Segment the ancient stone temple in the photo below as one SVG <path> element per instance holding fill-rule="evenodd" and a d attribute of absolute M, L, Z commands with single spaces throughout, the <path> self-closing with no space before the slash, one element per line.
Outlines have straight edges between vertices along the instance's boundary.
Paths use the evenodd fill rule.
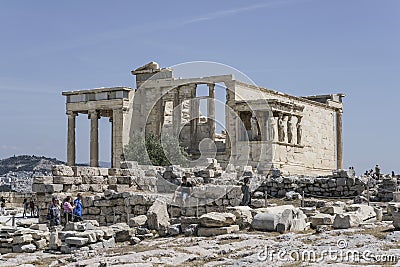
<path fill-rule="evenodd" d="M 250 165 L 262 172 L 275 168 L 292 175 L 320 175 L 331 174 L 333 169 L 342 169 L 342 102 L 343 94 L 336 94 L 301 97 L 293 96 L 236 80 L 232 74 L 205 77 L 181 78 L 174 78 L 173 69 L 161 68 L 154 61 L 131 72 L 136 76 L 136 88 L 120 87 L 63 92 L 67 98 L 66 105 L 68 120 L 68 165 L 75 165 L 75 118 L 79 113 L 88 114 L 91 122 L 90 147 L 90 166 L 98 166 L 98 120 L 100 116 L 108 117 L 112 123 L 112 167 L 118 167 L 123 156 L 123 147 L 129 142 L 129 138 L 143 134 L 152 133 L 158 136 L 165 132 L 177 135 L 181 144 L 194 156 L 211 151 L 223 166 L 229 163 L 236 165 Z M 223 90 L 224 96 L 224 109 L 216 107 L 216 91 Z M 224 112 L 225 121 L 221 122 L 216 121 L 216 113 Z M 205 102 L 207 116 L 201 115 L 200 106 L 201 101 Z M 216 123 L 224 123 L 222 133 L 216 133 Z M 208 89 L 208 93 L 198 97 L 198 91 L 200 87 Z"/>

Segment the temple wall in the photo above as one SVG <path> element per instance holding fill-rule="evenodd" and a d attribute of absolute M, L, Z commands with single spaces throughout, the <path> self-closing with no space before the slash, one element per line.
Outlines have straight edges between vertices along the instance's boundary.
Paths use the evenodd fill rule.
<path fill-rule="evenodd" d="M 297 175 L 305 174 L 310 175 L 324 175 L 331 174 L 333 170 L 337 168 L 336 152 L 335 110 L 326 105 L 303 99 L 267 90 L 259 90 L 255 87 L 246 86 L 242 84 L 236 84 L 235 87 L 237 100 L 257 100 L 263 98 L 268 100 L 273 99 L 284 102 L 289 102 L 300 106 L 304 106 L 302 113 L 302 136 L 301 145 L 296 145 L 296 133 L 294 133 L 293 142 L 289 144 L 287 141 L 287 135 L 285 142 L 273 142 L 273 167 L 278 168 L 284 173 L 288 175 L 296 174 Z M 285 126 L 287 121 L 285 120 Z"/>

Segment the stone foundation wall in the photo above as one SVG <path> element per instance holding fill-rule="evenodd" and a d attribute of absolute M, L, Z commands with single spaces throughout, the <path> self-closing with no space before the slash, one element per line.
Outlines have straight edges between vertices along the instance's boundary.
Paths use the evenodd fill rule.
<path fill-rule="evenodd" d="M 58 165 L 53 167 L 53 176 L 46 176 L 34 177 L 33 190 L 36 194 L 39 211 L 39 222 L 46 222 L 47 210 L 53 196 L 55 196 L 62 201 L 68 196 L 75 197 L 78 192 L 83 194 L 83 215 L 85 219 L 97 220 L 100 225 L 105 225 L 123 222 L 129 223 L 129 218 L 140 215 L 145 215 L 156 199 L 160 199 L 168 203 L 168 212 L 171 217 L 188 216 L 199 216 L 205 213 L 215 211 L 225 211 L 226 207 L 239 205 L 241 198 L 240 186 L 224 185 L 202 185 L 193 187 L 193 193 L 185 207 L 181 207 L 180 202 L 171 204 L 173 193 L 155 193 L 157 189 L 157 176 L 160 176 L 156 167 L 143 166 L 129 169 L 114 169 L 87 167 L 71 167 Z"/>
<path fill-rule="evenodd" d="M 304 192 L 306 196 L 335 197 L 344 197 L 360 195 L 366 188 L 366 184 L 361 179 L 353 177 L 352 178 L 348 177 L 320 177 L 316 178 L 312 177 L 278 177 L 272 178 L 267 178 L 257 190 L 261 192 L 267 192 L 270 196 L 277 197 L 284 197 L 287 192 L 294 191 L 300 193 Z"/>

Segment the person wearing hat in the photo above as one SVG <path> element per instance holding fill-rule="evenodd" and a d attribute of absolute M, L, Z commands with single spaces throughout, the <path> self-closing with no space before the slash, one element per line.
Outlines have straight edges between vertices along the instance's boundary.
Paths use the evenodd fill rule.
<path fill-rule="evenodd" d="M 79 194 L 78 192 L 77 197 L 74 201 L 74 207 L 73 212 L 74 220 L 75 222 L 82 221 L 83 221 L 82 214 L 82 208 L 83 210 L 82 201 L 82 196 L 80 192 Z"/>

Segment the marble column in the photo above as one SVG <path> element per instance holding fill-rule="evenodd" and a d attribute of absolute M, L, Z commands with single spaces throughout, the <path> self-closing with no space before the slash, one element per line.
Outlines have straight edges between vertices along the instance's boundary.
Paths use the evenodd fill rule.
<path fill-rule="evenodd" d="M 114 138 L 113 121 L 112 112 L 113 114 L 112 110 L 109 118 L 109 122 L 111 123 L 111 167 L 113 168 L 114 164 L 115 166 L 114 159 Z"/>
<path fill-rule="evenodd" d="M 215 131 L 216 127 L 215 116 L 215 84 L 210 84 L 208 85 L 209 91 L 209 97 L 207 103 L 207 109 L 209 128 L 210 132 L 209 135 L 212 140 L 215 140 Z"/>
<path fill-rule="evenodd" d="M 70 166 L 74 166 L 76 162 L 76 149 L 75 138 L 76 120 L 77 113 L 73 112 L 69 112 L 67 113 L 68 119 L 68 132 L 67 151 L 67 165 Z"/>
<path fill-rule="evenodd" d="M 97 111 L 95 110 L 90 110 L 89 113 L 89 117 L 91 121 L 90 142 L 90 166 L 93 167 L 98 167 L 98 152 L 99 148 L 98 141 L 98 123 L 99 115 Z"/>
<path fill-rule="evenodd" d="M 337 154 L 337 169 L 343 169 L 343 150 L 342 131 L 342 110 L 338 110 L 337 112 L 336 110 L 336 134 Z"/>
<path fill-rule="evenodd" d="M 180 88 L 178 87 L 175 92 L 174 94 L 173 109 L 173 123 L 174 133 L 177 138 L 179 138 L 179 134 L 181 126 L 182 116 L 182 107 L 180 98 L 179 94 L 179 90 Z"/>
<path fill-rule="evenodd" d="M 236 112 L 232 109 L 235 105 L 235 91 L 234 82 L 224 82 L 226 89 L 226 94 L 225 117 L 225 127 L 227 134 L 225 142 L 226 146 L 225 153 L 228 160 L 230 156 L 234 160 L 234 164 L 237 159 L 236 147 L 236 143 L 238 140 L 237 136 L 239 135 L 238 129 L 238 125 L 240 125 L 240 119 Z"/>
<path fill-rule="evenodd" d="M 113 168 L 119 168 L 120 166 L 121 158 L 123 154 L 123 139 L 122 141 L 123 135 L 123 112 L 122 108 L 116 108 L 118 109 L 113 109 L 112 131 L 112 136 L 113 148 L 112 152 L 113 158 L 112 163 L 113 161 Z"/>
<path fill-rule="evenodd" d="M 190 127 L 191 133 L 190 131 L 191 137 L 190 136 L 191 143 L 191 149 L 197 149 L 197 131 L 199 116 L 199 101 L 196 97 L 196 93 L 197 85 L 193 83 L 191 90 L 190 111 Z"/>

